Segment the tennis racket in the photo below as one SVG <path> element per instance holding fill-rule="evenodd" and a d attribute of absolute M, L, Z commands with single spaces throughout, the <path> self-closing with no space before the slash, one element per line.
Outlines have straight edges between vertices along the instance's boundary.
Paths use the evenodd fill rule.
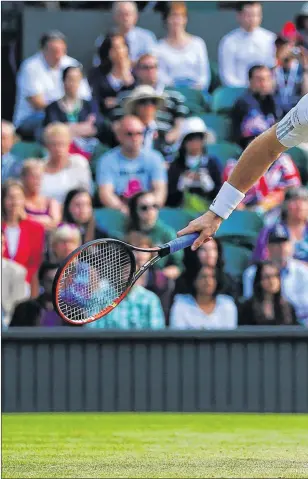
<path fill-rule="evenodd" d="M 71 253 L 57 271 L 53 284 L 53 302 L 56 311 L 64 320 L 72 324 L 85 324 L 96 320 L 108 314 L 126 297 L 134 284 L 143 273 L 163 257 L 190 246 L 200 234 L 194 233 L 177 238 L 157 248 L 138 248 L 116 239 L 100 239 L 86 243 Z M 146 252 L 157 253 L 137 271 L 133 250 Z"/>

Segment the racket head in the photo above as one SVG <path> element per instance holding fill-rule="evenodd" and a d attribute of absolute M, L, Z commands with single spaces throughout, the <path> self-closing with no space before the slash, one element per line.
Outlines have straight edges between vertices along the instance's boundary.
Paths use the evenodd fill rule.
<path fill-rule="evenodd" d="M 56 311 L 62 319 L 72 324 L 85 324 L 96 320 L 104 316 L 113 310 L 126 296 L 134 283 L 136 268 L 136 263 L 134 255 L 130 246 L 119 240 L 106 238 L 92 241 L 81 246 L 71 253 L 57 271 L 53 284 L 53 303 Z"/>

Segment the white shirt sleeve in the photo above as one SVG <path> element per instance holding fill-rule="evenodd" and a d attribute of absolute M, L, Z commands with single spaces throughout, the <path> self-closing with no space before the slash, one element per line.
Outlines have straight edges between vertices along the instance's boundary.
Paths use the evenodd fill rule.
<path fill-rule="evenodd" d="M 236 74 L 237 69 L 235 63 L 236 60 L 233 49 L 233 39 L 228 36 L 221 39 L 219 46 L 218 56 L 219 62 L 219 74 L 223 85 L 233 87 L 243 87 L 242 80 Z"/>
<path fill-rule="evenodd" d="M 282 120 L 278 123 L 276 131 L 277 138 L 282 145 L 288 148 L 299 145 L 300 143 L 308 141 L 308 94 L 303 96 L 303 97 L 294 108 L 292 108 Z"/>
<path fill-rule="evenodd" d="M 187 309 L 183 303 L 183 302 L 180 297 L 175 297 L 174 302 L 171 308 L 170 313 L 170 328 L 175 329 L 181 329 L 179 330 L 189 329 L 189 326 L 185 319 L 187 315 Z"/>
<path fill-rule="evenodd" d="M 211 79 L 211 75 L 209 62 L 207 48 L 205 42 L 200 38 L 198 43 L 199 43 L 200 56 L 199 67 L 200 71 L 199 72 L 199 82 L 202 87 L 202 88 L 207 89 L 209 88 Z"/>
<path fill-rule="evenodd" d="M 19 87 L 22 92 L 24 97 L 26 98 L 42 94 L 44 90 L 42 82 L 40 81 L 40 77 L 37 72 L 34 66 L 30 63 L 25 63 L 21 68 L 18 74 L 17 81 Z"/>

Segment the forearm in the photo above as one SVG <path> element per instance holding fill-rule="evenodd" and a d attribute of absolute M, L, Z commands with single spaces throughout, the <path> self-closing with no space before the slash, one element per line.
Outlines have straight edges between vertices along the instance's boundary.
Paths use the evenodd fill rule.
<path fill-rule="evenodd" d="M 123 202 L 116 194 L 112 193 L 105 193 L 104 191 L 100 190 L 99 194 L 101 202 L 104 206 L 109 208 L 116 209 L 122 211 L 125 207 L 126 206 Z"/>
<path fill-rule="evenodd" d="M 243 193 L 246 193 L 267 170 L 280 154 L 287 149 L 278 140 L 276 136 L 276 125 L 255 139 L 246 149 L 242 154 L 228 180 L 230 184 Z"/>

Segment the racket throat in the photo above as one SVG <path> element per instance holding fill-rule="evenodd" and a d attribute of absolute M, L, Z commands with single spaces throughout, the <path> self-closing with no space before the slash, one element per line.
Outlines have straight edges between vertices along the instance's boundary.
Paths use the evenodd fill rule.
<path fill-rule="evenodd" d="M 164 257 L 170 254 L 170 246 L 167 244 L 163 245 L 162 245 L 160 250 L 159 250 L 158 254 L 160 258 Z"/>

